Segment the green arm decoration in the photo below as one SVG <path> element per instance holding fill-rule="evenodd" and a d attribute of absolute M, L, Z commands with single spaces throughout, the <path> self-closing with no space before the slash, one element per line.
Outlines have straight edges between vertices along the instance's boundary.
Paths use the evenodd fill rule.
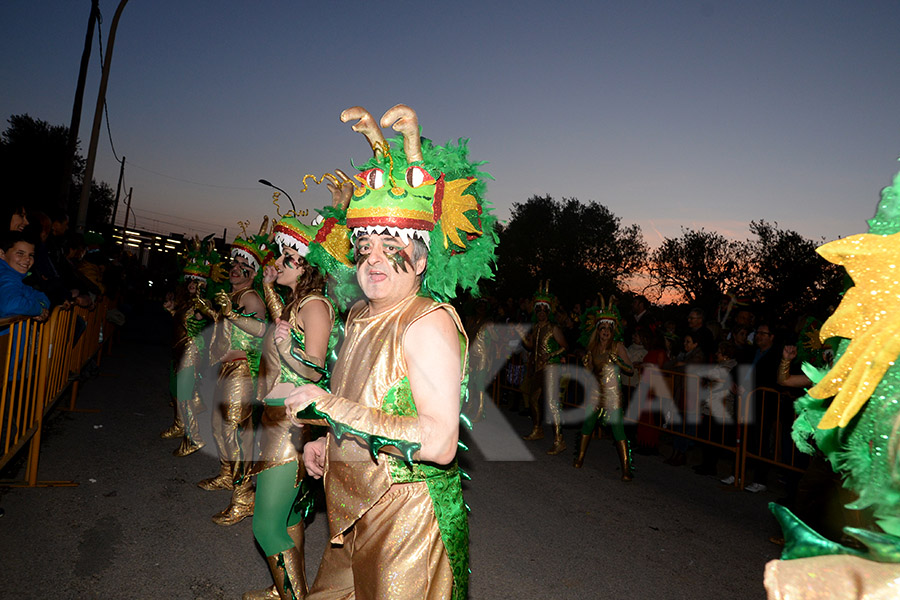
<path fill-rule="evenodd" d="M 348 433 L 362 439 L 369 447 L 374 460 L 378 453 L 383 446 L 394 446 L 400 451 L 407 463 L 413 463 L 413 456 L 421 447 L 420 432 L 417 418 L 390 415 L 377 409 L 366 407 L 337 396 L 326 394 L 319 397 L 306 408 L 296 413 L 297 420 L 315 423 L 325 420 L 338 440 L 343 439 Z"/>
<path fill-rule="evenodd" d="M 275 344 L 282 361 L 293 371 L 310 382 L 317 383 L 324 377 L 328 375 L 327 371 L 303 350 L 303 340 L 295 330 L 291 329 L 290 333 L 290 337 L 283 339 Z"/>
<path fill-rule="evenodd" d="M 234 311 L 224 316 L 242 330 L 256 337 L 264 337 L 266 330 L 266 322 L 256 317 L 256 313 L 243 314 Z"/>
<path fill-rule="evenodd" d="M 784 534 L 785 546 L 780 559 L 785 560 L 831 555 L 848 555 L 883 563 L 900 563 L 900 538 L 889 534 L 848 527 L 844 528 L 844 532 L 868 546 L 868 553 L 844 546 L 821 536 L 798 518 L 785 507 L 773 502 L 769 504 L 769 508 L 778 521 Z"/>

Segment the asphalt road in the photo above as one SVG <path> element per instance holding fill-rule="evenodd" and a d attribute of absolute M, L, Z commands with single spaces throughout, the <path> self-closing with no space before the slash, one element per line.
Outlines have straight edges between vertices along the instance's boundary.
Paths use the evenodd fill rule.
<path fill-rule="evenodd" d="M 250 518 L 230 528 L 215 526 L 209 518 L 228 504 L 228 492 L 204 492 L 194 484 L 218 470 L 212 444 L 190 457 L 176 458 L 171 453 L 177 443 L 157 437 L 172 421 L 167 396 L 168 351 L 160 336 L 122 342 L 102 362 L 100 375 L 84 384 L 77 405 L 100 413 L 54 411 L 45 426 L 39 475 L 42 480 L 75 480 L 78 487 L 1 488 L 0 504 L 7 514 L 0 520 L 0 598 L 238 599 L 245 590 L 270 585 L 268 571 L 253 538 Z M 573 469 L 571 452 L 547 457 L 551 438 L 523 446 L 534 460 L 486 460 L 484 454 L 497 456 L 488 442 L 502 438 L 492 433 L 471 439 L 463 463 L 473 480 L 466 485 L 466 499 L 471 508 L 471 580 L 469 597 L 473 600 L 511 599 L 650 598 L 664 600 L 708 598 L 763 599 L 763 565 L 780 551 L 766 539 L 778 530 L 766 507 L 776 494 L 737 492 L 712 478 L 695 475 L 690 469 L 665 466 L 661 457 L 636 457 L 637 475 L 632 483 L 620 482 L 615 451 L 609 439 L 593 442 L 582 470 Z M 309 575 L 312 580 L 327 539 L 325 514 L 318 514 L 308 528 L 306 550 Z M 528 420 L 516 414 L 497 412 L 483 431 L 528 432 Z M 578 431 L 566 430 L 571 449 Z"/>

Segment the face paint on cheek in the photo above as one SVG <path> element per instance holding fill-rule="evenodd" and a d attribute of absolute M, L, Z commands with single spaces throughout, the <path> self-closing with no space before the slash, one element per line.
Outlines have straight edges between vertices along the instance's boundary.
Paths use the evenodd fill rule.
<path fill-rule="evenodd" d="M 402 269 L 404 272 L 408 272 L 407 264 L 412 265 L 411 259 L 402 251 L 399 251 L 394 254 L 388 255 L 391 264 L 396 273 Z"/>

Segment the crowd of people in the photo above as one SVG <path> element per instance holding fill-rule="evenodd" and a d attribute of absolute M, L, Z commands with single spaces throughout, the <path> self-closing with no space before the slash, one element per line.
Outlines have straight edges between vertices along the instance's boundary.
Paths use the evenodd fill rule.
<path fill-rule="evenodd" d="M 469 338 L 484 340 L 491 360 L 505 362 L 499 371 L 502 382 L 501 402 L 532 417 L 532 431 L 523 439 L 542 440 L 546 408 L 555 439 L 547 454 L 558 454 L 567 448 L 559 416 L 563 404 L 584 404 L 585 416 L 575 447 L 574 467 L 580 467 L 598 422 L 607 424 L 618 451 L 623 481 L 633 478 L 631 445 L 638 454 L 658 454 L 661 424 L 684 435 L 671 436 L 671 452 L 664 463 L 676 467 L 687 464 L 694 437 L 707 437 L 725 445 L 735 445 L 739 422 L 749 424 L 748 444 L 757 455 L 775 458 L 776 434 L 782 455 L 791 453 L 790 424 L 793 420 L 793 401 L 811 383 L 799 372 L 802 360 L 821 366 L 829 365 L 835 349 L 818 341 L 819 319 L 806 315 L 789 322 L 772 318 L 776 308 L 725 295 L 713 312 L 690 306 L 653 306 L 643 294 L 625 294 L 621 300 L 597 298 L 574 304 L 570 310 L 561 305 L 542 282 L 532 298 L 482 298 L 463 305 Z M 722 476 L 722 483 L 734 484 L 737 473 L 720 473 L 722 452 L 713 445 L 702 445 L 702 458 L 693 468 L 699 475 Z M 647 366 L 670 376 L 669 403 L 636 403 L 646 396 Z M 768 462 L 758 461 L 743 489 L 757 493 L 768 488 L 770 473 Z M 563 362 L 582 366 L 591 372 L 590 385 L 573 386 L 563 370 L 546 367 Z M 695 375 L 700 383 L 690 396 L 685 377 Z M 774 393 L 752 393 L 760 388 L 777 392 L 785 400 L 776 404 Z M 645 412 L 678 412 L 676 428 L 672 414 L 652 415 Z M 638 424 L 630 426 L 623 427 L 623 414 Z M 788 475 L 788 488 L 791 492 L 796 476 Z M 782 424 L 776 427 L 775 411 Z"/>
<path fill-rule="evenodd" d="M 6 205 L 0 219 L 4 227 L 0 236 L 0 319 L 23 316 L 42 321 L 47 319 L 51 310 L 57 306 L 78 306 L 91 310 L 104 297 L 116 305 L 131 288 L 147 282 L 144 270 L 134 255 L 123 251 L 121 246 L 113 245 L 96 233 L 81 234 L 70 230 L 68 214 L 63 209 L 39 210 L 25 203 Z M 116 308 L 111 316 L 121 324 L 124 314 Z M 76 336 L 81 333 L 76 324 Z"/>

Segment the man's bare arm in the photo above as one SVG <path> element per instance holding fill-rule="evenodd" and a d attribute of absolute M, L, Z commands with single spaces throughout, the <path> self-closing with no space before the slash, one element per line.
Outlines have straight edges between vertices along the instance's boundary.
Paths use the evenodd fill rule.
<path fill-rule="evenodd" d="M 418 453 L 419 460 L 445 464 L 452 462 L 456 454 L 459 431 L 461 364 L 459 334 L 454 322 L 447 311 L 437 310 L 424 316 L 409 327 L 403 341 L 404 356 L 407 364 L 411 389 L 419 417 L 421 447 Z"/>

